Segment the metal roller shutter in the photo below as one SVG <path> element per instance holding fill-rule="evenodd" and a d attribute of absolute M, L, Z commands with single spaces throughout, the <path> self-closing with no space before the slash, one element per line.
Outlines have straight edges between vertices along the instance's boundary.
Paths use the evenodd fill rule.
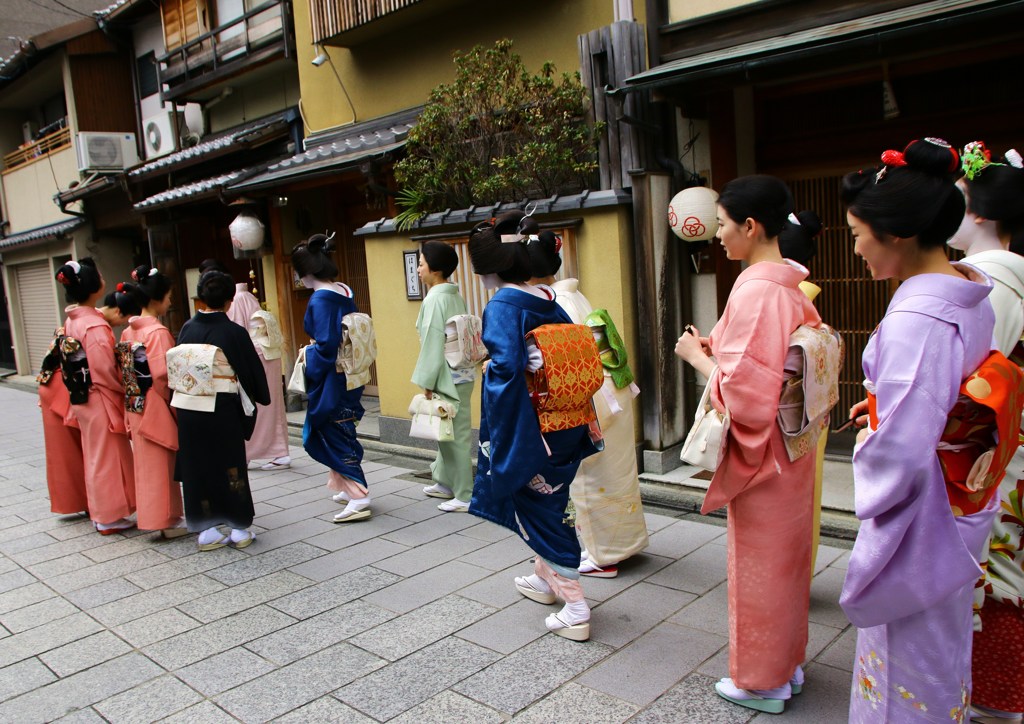
<path fill-rule="evenodd" d="M 32 374 L 38 372 L 43 358 L 53 337 L 53 331 L 60 323 L 59 312 L 56 306 L 54 295 L 54 284 L 49 261 L 44 260 L 15 266 L 15 273 L 21 321 L 23 327 Z"/>

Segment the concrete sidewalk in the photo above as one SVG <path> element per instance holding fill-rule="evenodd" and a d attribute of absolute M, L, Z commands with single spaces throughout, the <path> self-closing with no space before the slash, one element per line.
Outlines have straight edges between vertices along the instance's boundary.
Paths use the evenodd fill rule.
<path fill-rule="evenodd" d="M 373 519 L 337 526 L 330 519 L 339 509 L 324 487 L 325 469 L 294 447 L 291 470 L 250 474 L 257 507 L 257 542 L 245 549 L 197 553 L 193 536 L 166 542 L 150 532 L 99 536 L 86 519 L 49 514 L 39 413 L 35 396 L 0 384 L 0 626 L 0 721 L 218 722 L 222 721 L 465 722 L 742 722 L 774 719 L 728 704 L 713 694 L 712 683 L 728 673 L 724 530 L 719 521 L 648 511 L 651 548 L 622 567 L 619 578 L 583 581 L 593 609 L 592 640 L 581 645 L 546 633 L 543 617 L 554 609 L 523 599 L 513 588 L 512 577 L 530 572 L 530 551 L 516 535 L 466 514 L 442 514 L 421 492 L 424 461 L 369 448 L 364 461 L 374 499 Z M 813 586 L 806 686 L 778 722 L 846 722 L 855 635 L 837 604 L 848 552 L 835 541 L 820 548 Z"/>

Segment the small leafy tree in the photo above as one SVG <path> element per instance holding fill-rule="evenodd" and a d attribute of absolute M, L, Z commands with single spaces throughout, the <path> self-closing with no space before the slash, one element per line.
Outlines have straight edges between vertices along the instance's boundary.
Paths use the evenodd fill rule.
<path fill-rule="evenodd" d="M 512 52 L 512 41 L 505 39 L 488 49 L 479 46 L 454 56 L 456 75 L 454 82 L 435 87 L 407 143 L 407 156 L 395 166 L 395 176 L 401 188 L 397 203 L 405 209 L 397 217 L 399 228 L 410 228 L 418 218 L 433 211 L 577 192 L 587 187 L 596 169 L 596 134 L 600 129 L 589 124 L 586 115 L 590 100 L 578 74 L 563 73 L 557 81 L 553 64 L 545 62 L 539 74 L 530 74 L 519 55 Z"/>

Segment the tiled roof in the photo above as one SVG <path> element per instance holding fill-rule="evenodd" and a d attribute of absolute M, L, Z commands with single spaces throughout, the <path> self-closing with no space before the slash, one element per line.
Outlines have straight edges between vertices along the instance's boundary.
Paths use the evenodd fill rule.
<path fill-rule="evenodd" d="M 242 127 L 195 145 L 142 164 L 131 169 L 127 173 L 128 178 L 135 179 L 156 172 L 168 170 L 175 166 L 207 156 L 213 155 L 219 151 L 245 143 L 252 136 L 258 136 L 273 130 L 285 129 L 295 111 L 289 110 L 266 117 Z"/>
<path fill-rule="evenodd" d="M 273 185 L 300 175 L 305 179 L 333 171 L 343 166 L 356 163 L 363 159 L 397 149 L 403 146 L 415 122 L 405 122 L 343 138 L 321 145 L 309 148 L 305 151 L 271 165 L 263 172 L 241 183 L 232 186 L 232 190 L 250 189 Z"/>
<path fill-rule="evenodd" d="M 218 192 L 230 184 L 244 179 L 253 173 L 254 169 L 242 169 L 200 180 L 158 193 L 134 204 L 134 210 L 145 211 L 170 206 L 186 202 L 200 196 Z"/>
<path fill-rule="evenodd" d="M 613 206 L 632 203 L 632 193 L 619 189 L 613 190 L 587 191 L 577 194 L 562 196 L 556 194 L 550 198 L 483 206 L 475 206 L 458 210 L 449 210 L 428 214 L 415 223 L 410 232 L 426 228 L 468 224 L 491 218 L 505 209 L 536 205 L 535 213 L 540 214 Z M 383 218 L 375 222 L 370 222 L 354 231 L 354 236 L 366 235 L 396 233 L 394 219 Z"/>
<path fill-rule="evenodd" d="M 132 4 L 134 0 L 117 0 L 103 9 L 97 10 L 92 13 L 98 20 L 106 18 L 116 11 L 124 7 Z"/>
<path fill-rule="evenodd" d="M 26 245 L 32 242 L 61 237 L 86 223 L 85 218 L 72 218 L 65 221 L 59 222 L 27 231 L 9 235 L 0 239 L 0 250 L 9 250 L 13 248 Z"/>

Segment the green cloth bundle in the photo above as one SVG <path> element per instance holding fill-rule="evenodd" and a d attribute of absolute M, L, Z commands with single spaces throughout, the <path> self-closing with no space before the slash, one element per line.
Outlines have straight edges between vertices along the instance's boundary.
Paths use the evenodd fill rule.
<path fill-rule="evenodd" d="M 634 376 L 628 365 L 626 348 L 607 310 L 603 309 L 596 309 L 586 317 L 585 324 L 599 333 L 594 335 L 597 341 L 603 366 L 609 373 L 617 389 L 625 388 L 634 382 Z"/>

